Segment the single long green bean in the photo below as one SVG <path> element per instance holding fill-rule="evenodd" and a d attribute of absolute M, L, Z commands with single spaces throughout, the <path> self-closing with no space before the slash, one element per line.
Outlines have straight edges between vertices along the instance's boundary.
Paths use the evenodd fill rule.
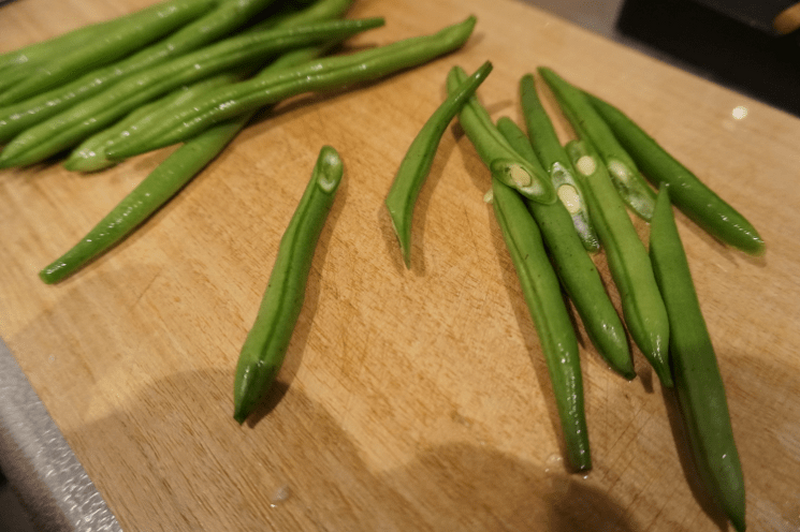
<path fill-rule="evenodd" d="M 539 98 L 532 74 L 526 74 L 519 81 L 520 101 L 528 133 L 528 140 L 542 165 L 549 174 L 560 200 L 567 208 L 572 218 L 573 224 L 586 250 L 591 251 L 599 250 L 600 244 L 590 218 L 581 187 L 574 178 L 574 169 Z M 498 122 L 498 128 L 503 125 Z"/>
<path fill-rule="evenodd" d="M 755 227 L 738 211 L 722 199 L 693 173 L 671 155 L 643 130 L 620 110 L 605 101 L 586 93 L 586 97 L 645 175 L 655 186 L 660 187 L 662 183 L 670 185 L 672 201 L 679 209 L 708 233 L 725 243 L 752 255 L 762 255 L 765 251 L 765 244 Z"/>
<path fill-rule="evenodd" d="M 554 203 L 558 199 L 549 177 L 540 166 L 534 166 L 518 154 L 498 130 L 492 121 L 490 116 L 474 94 L 459 112 L 459 122 L 484 163 L 490 170 L 493 175 L 525 196 L 541 203 Z M 459 67 L 453 67 L 448 75 L 447 82 L 448 91 L 452 93 L 466 78 L 466 73 Z"/>
<path fill-rule="evenodd" d="M 215 5 L 216 0 L 173 0 L 140 10 L 136 16 L 125 19 L 125 24 L 116 24 L 86 45 L 62 50 L 58 57 L 54 58 L 9 89 L 0 94 L 0 106 L 19 102 L 57 86 L 78 76 L 115 61 L 159 39 L 207 12 Z"/>
<path fill-rule="evenodd" d="M 333 39 L 339 39 L 382 25 L 383 18 L 328 21 L 271 30 L 233 37 L 198 51 L 162 64 L 116 84 L 112 89 L 40 124 L 17 136 L 0 154 L 0 167 L 30 165 L 78 144 L 94 133 L 113 123 L 137 107 L 185 84 L 245 65 L 252 61 L 263 61 L 275 54 L 289 49 Z M 107 150 L 107 156 L 112 157 L 111 150 Z"/>
<path fill-rule="evenodd" d="M 648 184 L 629 155 L 618 142 L 606 124 L 598 115 L 581 91 L 567 82 L 550 69 L 541 67 L 537 70 L 551 88 L 562 110 L 580 138 L 590 141 L 600 155 L 614 184 L 623 200 L 635 214 L 647 221 L 651 218 L 655 203 L 655 192 Z"/>
<path fill-rule="evenodd" d="M 338 153 L 331 146 L 325 146 L 321 151 L 307 188 L 281 240 L 271 275 L 254 323 L 242 347 L 237 365 L 234 387 L 234 419 L 241 424 L 249 416 L 271 386 L 282 364 L 298 318 L 303 307 L 306 286 L 317 243 L 332 205 L 343 174 L 343 165 Z"/>
<path fill-rule="evenodd" d="M 493 177 L 492 184 L 494 212 L 516 270 L 524 296 L 539 337 L 552 385 L 562 429 L 566 444 L 568 462 L 574 470 L 582 471 L 590 469 L 592 465 L 587 423 L 585 417 L 582 380 L 577 339 L 561 293 L 559 283 L 545 250 L 541 235 L 521 196 L 513 189 Z"/>
<path fill-rule="evenodd" d="M 567 294 L 574 304 L 591 342 L 612 369 L 629 380 L 636 376 L 624 326 L 605 289 L 602 279 L 591 258 L 586 252 L 581 238 L 574 229 L 573 218 L 564 203 L 542 204 L 528 200 L 527 204 L 539 228 L 559 279 Z M 498 128 L 515 150 L 533 164 L 541 164 L 527 136 L 512 120 L 505 117 L 498 120 Z"/>
<path fill-rule="evenodd" d="M 214 10 L 192 22 L 165 38 L 122 60 L 84 75 L 71 82 L 21 102 L 0 108 L 0 144 L 7 142 L 19 133 L 51 117 L 63 112 L 78 103 L 102 92 L 122 79 L 198 49 L 216 41 L 248 23 L 257 15 L 266 9 L 274 0 L 224 0 Z"/>
<path fill-rule="evenodd" d="M 648 360 L 664 386 L 670 388 L 673 384 L 669 364 L 669 323 L 666 309 L 654 277 L 652 266 L 645 247 L 639 238 L 625 207 L 596 151 L 587 141 L 569 141 L 567 149 L 582 185 L 589 203 L 590 212 L 607 257 L 609 268 L 615 284 L 620 293 L 624 320 L 634 341 Z"/>
<path fill-rule="evenodd" d="M 411 229 L 415 204 L 420 191 L 428 175 L 442 137 L 448 125 L 493 69 L 491 62 L 487 61 L 471 76 L 452 93 L 445 100 L 434 112 L 421 129 L 412 142 L 401 163 L 385 200 L 385 204 L 390 215 L 406 267 L 410 269 L 411 241 Z"/>
<path fill-rule="evenodd" d="M 47 284 L 57 283 L 75 273 L 122 241 L 174 196 L 210 162 L 215 158 L 250 120 L 252 113 L 228 122 L 218 124 L 189 141 L 179 148 L 154 170 L 82 239 L 68 251 L 41 271 L 38 276 Z M 265 73 L 291 67 L 313 58 L 327 50 L 326 45 L 296 50 L 285 54 L 264 69 Z"/>
<path fill-rule="evenodd" d="M 726 514 L 738 532 L 745 531 L 745 489 L 742 469 L 732 429 L 724 385 L 719 369 L 717 359 L 699 303 L 686 256 L 674 218 L 669 194 L 673 187 L 661 185 L 650 231 L 650 253 L 657 281 L 665 302 L 670 322 L 670 352 L 677 397 L 689 438 L 690 447 L 701 479 L 714 500 Z"/>
<path fill-rule="evenodd" d="M 137 138 L 133 135 L 106 154 L 110 157 L 124 158 L 179 142 L 196 134 L 215 123 L 263 106 L 276 103 L 286 98 L 311 91 L 338 88 L 376 79 L 425 63 L 458 48 L 464 44 L 471 34 L 477 19 L 471 16 L 464 21 L 445 28 L 434 34 L 406 39 L 387 45 L 342 56 L 327 57 L 304 65 L 290 72 L 279 73 L 269 77 L 241 82 L 230 87 L 213 91 L 200 101 L 196 101 L 177 112 L 164 116 L 158 127 Z"/>

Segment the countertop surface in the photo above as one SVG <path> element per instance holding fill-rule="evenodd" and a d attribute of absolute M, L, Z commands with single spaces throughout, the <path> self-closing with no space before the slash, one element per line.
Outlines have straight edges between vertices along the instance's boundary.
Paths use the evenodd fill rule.
<path fill-rule="evenodd" d="M 351 17 L 385 16 L 387 25 L 351 40 L 352 46 L 377 45 L 436 30 L 474 13 L 479 18 L 475 33 L 464 49 L 414 70 L 344 92 L 295 98 L 244 131 L 228 149 L 135 235 L 71 279 L 52 287 L 39 282 L 37 271 L 71 246 L 172 150 L 142 155 L 96 175 L 74 175 L 55 163 L 22 170 L 0 170 L 0 334 L 123 530 L 487 530 L 718 531 L 726 526 L 698 486 L 671 394 L 663 392 L 639 351 L 633 352 L 639 377 L 629 383 L 608 370 L 579 327 L 593 470 L 586 476 L 566 471 L 554 403 L 538 340 L 491 208 L 483 202 L 490 176 L 456 123 L 447 130 L 417 207 L 411 269 L 405 270 L 382 202 L 406 147 L 443 97 L 446 72 L 457 63 L 471 72 L 488 58 L 496 67 L 478 93 L 493 116 L 520 119 L 516 82 L 524 74 L 544 65 L 620 107 L 756 225 L 767 243 L 767 255 L 754 259 L 720 245 L 679 213 L 677 219 L 726 386 L 746 482 L 750 531 L 800 529 L 800 353 L 800 211 L 799 119 L 570 24 L 529 5 L 505 0 L 355 1 Z M 240 347 L 254 318 L 283 232 L 323 144 L 334 144 L 346 162 L 345 178 L 315 256 L 306 302 L 275 389 L 260 412 L 242 427 L 232 420 L 232 375 Z M 147 0 L 23 1 L 2 7 L 0 52 L 150 4 Z M 572 134 L 564 118 L 551 114 L 564 141 Z M 603 254 L 594 257 L 605 279 L 610 280 Z M 641 237 L 647 238 L 647 223 L 636 221 Z"/>

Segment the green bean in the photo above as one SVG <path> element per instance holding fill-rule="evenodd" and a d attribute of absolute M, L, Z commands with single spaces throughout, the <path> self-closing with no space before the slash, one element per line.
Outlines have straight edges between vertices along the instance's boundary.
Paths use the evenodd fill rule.
<path fill-rule="evenodd" d="M 539 228 L 559 279 L 567 294 L 574 304 L 591 342 L 612 369 L 629 380 L 636 377 L 624 326 L 606 291 L 601 277 L 574 227 L 572 218 L 566 206 L 561 202 L 545 205 L 528 199 L 527 204 Z M 527 136 L 511 119 L 504 117 L 498 120 L 498 128 L 514 149 L 532 164 L 541 165 Z"/>
<path fill-rule="evenodd" d="M 631 156 L 647 178 L 657 187 L 665 183 L 670 185 L 672 202 L 686 215 L 711 235 L 723 242 L 752 255 L 762 255 L 765 251 L 764 242 L 755 228 L 744 216 L 721 198 L 665 150 L 651 137 L 629 118 L 618 109 L 594 96 L 587 94 L 588 99 L 598 113 L 605 121 L 621 144 Z"/>
<path fill-rule="evenodd" d="M 71 82 L 26 100 L 0 109 L 0 143 L 6 143 L 17 134 L 62 112 L 78 103 L 102 92 L 122 79 L 203 47 L 215 41 L 250 22 L 253 17 L 264 10 L 274 0 L 223 0 L 216 9 L 185 26 L 171 35 L 122 60 L 84 75 Z"/>
<path fill-rule="evenodd" d="M 434 112 L 421 129 L 412 142 L 400 165 L 386 199 L 385 204 L 390 215 L 398 240 L 406 267 L 410 269 L 411 239 L 411 228 L 415 203 L 422 186 L 428 175 L 442 137 L 448 125 L 466 102 L 470 98 L 492 70 L 492 65 L 488 60 L 471 76 L 452 93 L 445 100 Z"/>
<path fill-rule="evenodd" d="M 445 28 L 434 34 L 406 39 L 387 45 L 342 56 L 327 57 L 304 65 L 291 72 L 286 72 L 255 80 L 249 80 L 210 93 L 201 101 L 196 101 L 182 109 L 163 117 L 158 126 L 138 137 L 132 135 L 107 153 L 108 157 L 125 158 L 179 142 L 194 135 L 217 122 L 265 105 L 276 103 L 286 98 L 311 91 L 338 88 L 361 82 L 374 80 L 424 63 L 459 48 L 470 36 L 476 22 L 475 17 L 471 16 L 464 21 Z"/>
<path fill-rule="evenodd" d="M 217 156 L 248 122 L 253 115 L 249 114 L 228 122 L 218 124 L 189 141 L 174 152 L 152 172 L 81 240 L 64 254 L 41 271 L 38 276 L 47 284 L 57 283 L 75 273 L 123 240 L 175 195 L 211 161 Z M 313 58 L 327 50 L 327 45 L 296 50 L 286 53 L 264 69 L 264 73 L 291 67 Z"/>
<path fill-rule="evenodd" d="M 162 109 L 178 106 L 213 88 L 232 83 L 241 78 L 240 74 L 232 73 L 224 73 L 201 81 L 187 87 L 182 87 L 168 94 L 157 100 L 147 103 L 116 123 L 88 138 L 72 151 L 64 163 L 64 167 L 71 171 L 94 172 L 116 165 L 119 161 L 108 159 L 105 155 L 106 149 L 120 139 L 126 137 L 131 130 L 149 127 Z"/>
<path fill-rule="evenodd" d="M 599 116 L 580 90 L 572 86 L 551 70 L 546 68 L 538 68 L 539 73 L 551 88 L 562 110 L 572 125 L 579 137 L 590 141 L 599 153 L 616 188 L 621 197 L 634 213 L 643 219 L 649 221 L 655 204 L 655 192 L 650 187 L 627 152 L 619 144 L 606 124 Z"/>
<path fill-rule="evenodd" d="M 540 162 L 548 172 L 561 202 L 566 206 L 585 249 L 589 251 L 597 251 L 600 247 L 597 235 L 593 227 L 581 189 L 574 177 L 574 169 L 538 96 L 532 75 L 528 74 L 520 79 L 520 102 L 528 131 L 529 141 Z"/>
<path fill-rule="evenodd" d="M 234 388 L 234 419 L 242 424 L 271 386 L 283 362 L 296 323 L 303 306 L 306 286 L 317 242 L 335 198 L 335 194 L 343 174 L 342 161 L 334 148 L 325 145 L 321 151 L 307 188 L 281 240 L 271 275 L 254 323 L 244 342 L 237 365 Z"/>
<path fill-rule="evenodd" d="M 672 387 L 673 383 L 669 366 L 669 322 L 665 306 L 654 277 L 652 266 L 644 245 L 639 238 L 631 220 L 599 156 L 592 145 L 585 141 L 569 141 L 567 145 L 567 150 L 585 192 L 592 218 L 605 251 L 612 277 L 620 293 L 624 320 L 634 341 L 651 364 L 663 386 Z"/>
<path fill-rule="evenodd" d="M 651 225 L 650 240 L 650 253 L 656 278 L 668 311 L 670 328 L 670 350 L 676 393 L 689 438 L 690 447 L 701 478 L 712 497 L 725 513 L 739 532 L 745 531 L 745 489 L 742 470 L 733 434 L 724 386 L 714 350 L 696 293 L 687 259 L 673 215 L 669 193 L 674 188 L 662 184 Z"/>
<path fill-rule="evenodd" d="M 494 125 L 489 114 L 474 94 L 459 113 L 459 122 L 476 149 L 481 159 L 489 168 L 493 176 L 517 190 L 526 197 L 542 203 L 555 203 L 557 196 L 549 178 L 541 167 L 532 165 L 517 153 Z M 466 73 L 459 67 L 454 67 L 449 73 L 447 80 L 448 91 L 451 92 L 466 79 Z"/>
<path fill-rule="evenodd" d="M 546 254 L 539 229 L 527 209 L 520 194 L 493 177 L 492 186 L 494 212 L 516 270 L 524 296 L 539 337 L 552 385 L 562 429 L 566 444 L 568 463 L 577 471 L 589 470 L 592 465 L 587 425 L 585 417 L 582 378 L 577 339 L 559 287 L 558 280 Z"/>
<path fill-rule="evenodd" d="M 160 65 L 122 81 L 109 90 L 24 132 L 7 145 L 0 155 L 0 167 L 30 165 L 78 144 L 92 134 L 111 124 L 138 106 L 185 84 L 245 65 L 252 61 L 262 61 L 277 52 L 321 41 L 342 38 L 383 24 L 383 19 L 376 19 L 327 21 L 236 36 Z M 112 151 L 106 150 L 109 157 Z"/>
<path fill-rule="evenodd" d="M 117 24 L 94 39 L 89 44 L 69 49 L 63 49 L 59 55 L 18 83 L 0 95 L 0 106 L 19 102 L 73 79 L 77 76 L 113 62 L 172 32 L 208 11 L 214 4 L 216 0 L 171 0 L 139 11 L 136 16 L 125 19 L 125 24 Z"/>

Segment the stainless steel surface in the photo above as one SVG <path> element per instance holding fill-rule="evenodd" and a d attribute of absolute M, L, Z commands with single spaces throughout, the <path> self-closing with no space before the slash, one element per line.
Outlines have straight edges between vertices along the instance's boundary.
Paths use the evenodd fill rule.
<path fill-rule="evenodd" d="M 121 530 L 118 523 L 31 386 L 5 343 L 0 338 L 0 468 L 28 511 L 38 531 L 51 531 L 112 532 Z"/>

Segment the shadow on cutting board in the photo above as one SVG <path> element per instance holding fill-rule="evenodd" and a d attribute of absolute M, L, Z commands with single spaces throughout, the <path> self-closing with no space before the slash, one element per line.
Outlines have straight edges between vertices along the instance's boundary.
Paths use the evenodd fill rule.
<path fill-rule="evenodd" d="M 297 384 L 289 387 L 279 405 L 254 428 L 239 427 L 231 417 L 228 371 L 212 370 L 174 375 L 139 391 L 129 409 L 86 426 L 67 436 L 81 455 L 83 446 L 116 447 L 121 460 L 116 470 L 94 480 L 125 529 L 142 529 L 155 523 L 168 530 L 223 530 L 233 525 L 243 531 L 271 529 L 316 530 L 480 531 L 503 530 L 558 532 L 635 532 L 643 529 L 631 523 L 624 509 L 588 482 L 555 467 L 551 471 L 484 445 L 461 442 L 427 447 L 401 467 L 376 472 L 363 458 L 364 452 L 325 407 L 305 394 Z M 453 424 L 453 433 L 469 428 L 463 421 L 445 416 L 441 422 Z M 203 395 L 180 393 L 186 389 L 203 390 Z M 129 493 L 115 498 L 114 493 Z"/>

